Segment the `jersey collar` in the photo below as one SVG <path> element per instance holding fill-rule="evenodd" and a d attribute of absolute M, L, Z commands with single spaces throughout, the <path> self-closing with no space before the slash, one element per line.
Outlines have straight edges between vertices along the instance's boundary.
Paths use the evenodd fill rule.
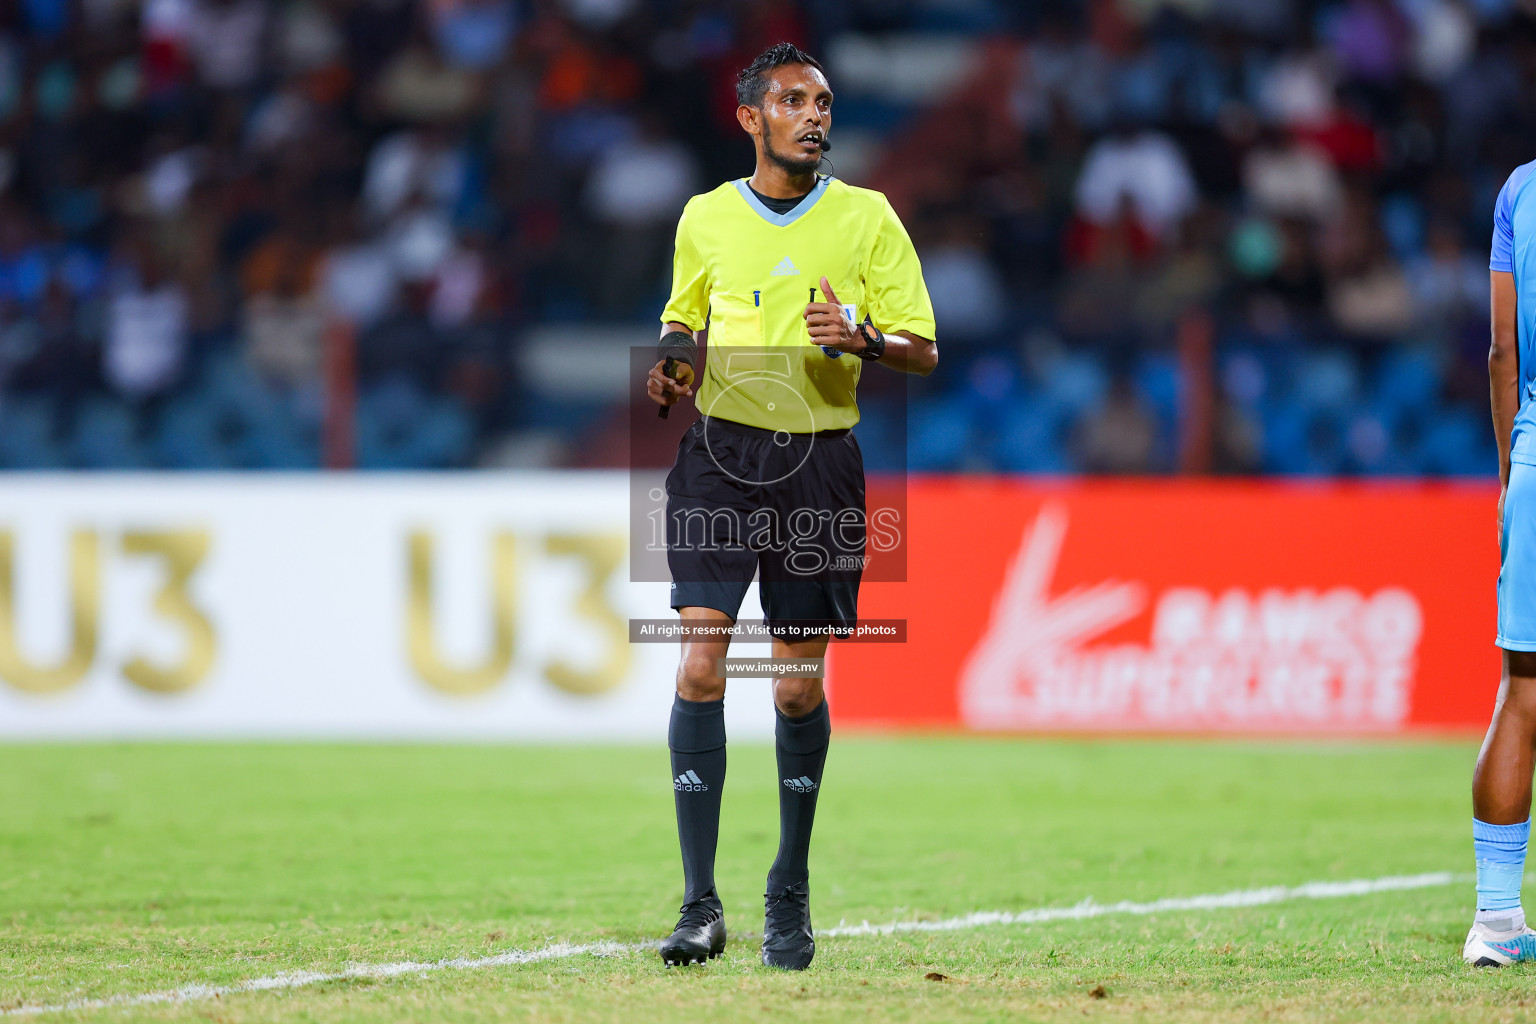
<path fill-rule="evenodd" d="M 748 184 L 749 178 L 738 179 L 734 183 L 738 191 L 751 209 L 770 224 L 777 226 L 787 226 L 808 212 L 819 200 L 826 191 L 832 179 L 831 175 L 819 176 L 817 184 L 797 206 L 783 214 L 776 213 L 763 204 L 752 191 Z"/>

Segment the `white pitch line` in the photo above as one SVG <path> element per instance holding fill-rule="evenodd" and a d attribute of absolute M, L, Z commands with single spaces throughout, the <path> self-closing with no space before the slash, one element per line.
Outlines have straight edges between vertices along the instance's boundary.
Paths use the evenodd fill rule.
<path fill-rule="evenodd" d="M 991 911 L 932 921 L 913 920 L 876 924 L 841 925 L 817 931 L 820 938 L 884 935 L 907 932 L 939 932 L 1001 925 L 1030 924 L 1123 915 L 1144 916 L 1167 912 L 1215 910 L 1270 905 L 1299 900 L 1322 900 L 1446 886 L 1470 880 L 1470 875 L 1444 872 L 1337 882 L 1312 882 L 1293 887 L 1279 886 L 1140 902 L 1125 901 L 1099 905 L 1090 899 L 1069 907 L 1046 907 L 1015 912 Z M 616 956 L 657 949 L 659 941 L 626 944 L 611 942 L 581 944 L 559 943 L 533 950 L 515 950 L 484 957 L 447 959 L 433 962 L 402 962 L 355 966 L 339 972 L 290 972 L 221 986 L 201 984 L 170 990 L 59 1003 L 22 1006 L 0 1011 L 0 1016 L 23 1016 L 195 1001 L 245 993 L 292 989 L 338 981 L 388 978 L 450 970 L 473 970 L 587 956 Z"/>
<path fill-rule="evenodd" d="M 486 957 L 448 959 L 427 963 L 407 961 L 373 965 L 357 965 L 338 972 L 296 971 L 221 986 L 198 984 L 171 990 L 73 1001 L 58 1004 L 21 1006 L 0 1012 L 4 1016 L 27 1016 L 76 1011 L 195 1001 L 242 993 L 289 989 L 345 980 L 378 979 L 448 970 L 468 970 L 525 964 L 585 955 L 605 956 L 625 954 L 659 946 L 659 942 L 631 944 L 602 942 L 581 945 L 558 943 L 535 950 L 514 950 Z"/>
<path fill-rule="evenodd" d="M 994 911 L 976 912 L 960 917 L 931 921 L 916 920 L 877 924 L 841 925 L 817 932 L 822 937 L 882 935 L 904 932 L 936 932 L 997 925 L 1024 924 L 1086 919 L 1114 915 L 1150 915 L 1171 911 L 1210 910 L 1259 906 L 1304 899 L 1330 899 L 1443 886 L 1469 880 L 1474 876 L 1440 872 L 1337 882 L 1313 882 L 1294 887 L 1280 886 L 1215 894 L 1166 898 L 1150 902 L 1123 901 L 1112 904 L 1098 904 L 1089 899 L 1070 907 L 1041 908 L 1016 912 Z"/>

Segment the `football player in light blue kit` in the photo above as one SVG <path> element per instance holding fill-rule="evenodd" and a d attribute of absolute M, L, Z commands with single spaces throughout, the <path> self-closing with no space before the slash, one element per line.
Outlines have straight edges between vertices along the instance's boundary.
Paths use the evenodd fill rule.
<path fill-rule="evenodd" d="M 1536 934 L 1526 925 L 1520 890 L 1530 830 L 1534 746 L 1536 742 L 1536 402 L 1536 265 L 1536 161 L 1515 169 L 1497 198 L 1490 261 L 1491 295 L 1491 345 L 1489 359 L 1492 413 L 1500 460 L 1498 618 L 1497 646 L 1503 651 L 1503 671 L 1491 725 L 1478 758 L 1473 781 L 1473 829 L 1477 876 L 1477 914 L 1463 950 L 1464 960 L 1478 966 L 1499 966 L 1536 959 Z"/>

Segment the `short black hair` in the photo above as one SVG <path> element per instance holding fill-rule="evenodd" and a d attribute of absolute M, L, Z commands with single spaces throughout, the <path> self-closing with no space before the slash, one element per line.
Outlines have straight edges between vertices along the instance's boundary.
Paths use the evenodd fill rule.
<path fill-rule="evenodd" d="M 782 41 L 772 46 L 757 57 L 738 74 L 737 91 L 738 104 L 761 108 L 769 85 L 768 75 L 773 70 L 783 66 L 798 64 L 808 65 L 824 73 L 824 68 L 819 61 L 792 43 Z"/>

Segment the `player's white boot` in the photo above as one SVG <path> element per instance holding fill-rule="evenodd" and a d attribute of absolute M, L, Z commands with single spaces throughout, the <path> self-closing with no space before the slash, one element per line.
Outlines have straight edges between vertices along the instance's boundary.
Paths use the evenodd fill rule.
<path fill-rule="evenodd" d="M 1515 919 L 1504 921 L 1474 923 L 1463 947 L 1463 960 L 1469 964 L 1480 967 L 1495 966 L 1507 966 L 1515 963 L 1536 961 L 1536 933 L 1520 918 L 1517 928 L 1498 930 L 1492 925 L 1515 924 Z"/>

